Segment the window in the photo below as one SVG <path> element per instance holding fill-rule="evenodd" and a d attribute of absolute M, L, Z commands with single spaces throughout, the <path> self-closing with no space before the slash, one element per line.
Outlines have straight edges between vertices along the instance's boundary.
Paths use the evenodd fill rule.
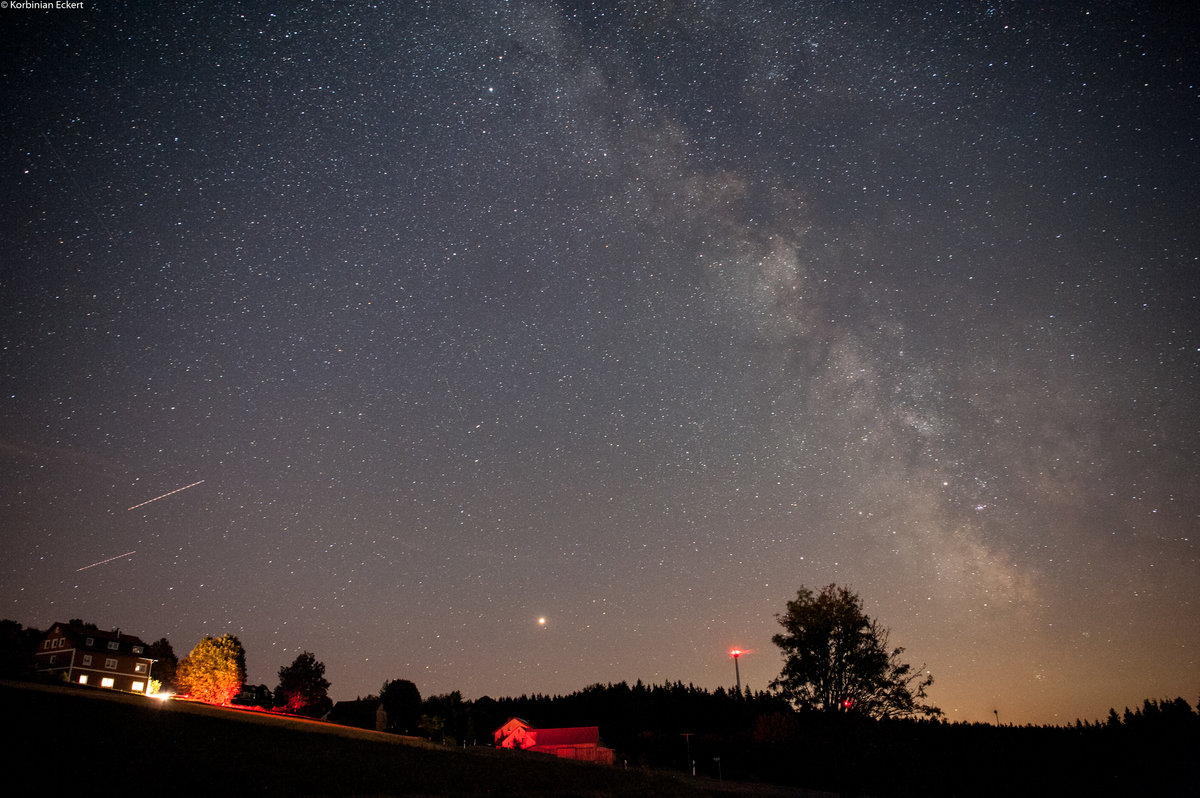
<path fill-rule="evenodd" d="M 137 645 L 133 646 L 132 650 L 134 654 L 141 654 L 143 650 L 143 646 L 135 646 Z"/>
<path fill-rule="evenodd" d="M 86 685 L 88 681 L 88 675 L 84 674 L 81 674 L 78 679 L 78 684 Z"/>
<path fill-rule="evenodd" d="M 130 689 L 134 692 L 144 692 L 145 688 L 144 682 L 138 681 L 133 681 Z"/>
<path fill-rule="evenodd" d="M 56 657 L 57 656 L 52 654 L 49 659 L 49 664 L 51 665 L 55 664 Z"/>
<path fill-rule="evenodd" d="M 109 641 L 107 645 L 109 650 L 118 650 L 120 644 L 116 641 Z"/>
<path fill-rule="evenodd" d="M 94 646 L 94 638 L 92 637 L 87 637 L 86 640 L 86 646 L 90 647 Z"/>
<path fill-rule="evenodd" d="M 144 673 L 146 669 L 146 664 L 140 662 L 135 664 L 135 668 L 134 669 L 136 673 Z"/>
<path fill-rule="evenodd" d="M 116 669 L 118 662 L 116 658 L 106 658 L 105 663 L 105 669 Z"/>
<path fill-rule="evenodd" d="M 85 654 L 82 658 L 82 665 L 86 666 L 90 666 L 92 663 L 92 654 Z"/>
<path fill-rule="evenodd" d="M 102 678 L 101 685 L 102 687 L 111 688 L 113 687 L 115 682 L 112 677 L 106 677 Z"/>

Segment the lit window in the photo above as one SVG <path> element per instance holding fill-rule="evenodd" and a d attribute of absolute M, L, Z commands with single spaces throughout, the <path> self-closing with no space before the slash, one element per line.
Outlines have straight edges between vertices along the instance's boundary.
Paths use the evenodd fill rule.
<path fill-rule="evenodd" d="M 81 674 L 78 679 L 78 684 L 87 684 L 88 680 L 88 676 L 85 674 Z"/>
<path fill-rule="evenodd" d="M 118 660 L 115 658 L 106 658 L 105 665 L 105 669 L 117 669 Z"/>
<path fill-rule="evenodd" d="M 138 681 L 133 681 L 130 689 L 134 692 L 144 692 L 145 686 L 144 682 Z"/>
<path fill-rule="evenodd" d="M 113 677 L 106 677 L 101 680 L 101 686 L 107 688 L 112 688 L 115 682 Z"/>
<path fill-rule="evenodd" d="M 146 668 L 145 663 L 135 663 L 135 669 L 134 669 L 136 673 L 144 673 Z"/>
<path fill-rule="evenodd" d="M 132 650 L 134 654 L 141 654 L 143 650 L 143 646 L 133 646 Z"/>
<path fill-rule="evenodd" d="M 82 665 L 87 666 L 92 665 L 92 655 L 88 654 L 84 654 L 82 658 Z"/>

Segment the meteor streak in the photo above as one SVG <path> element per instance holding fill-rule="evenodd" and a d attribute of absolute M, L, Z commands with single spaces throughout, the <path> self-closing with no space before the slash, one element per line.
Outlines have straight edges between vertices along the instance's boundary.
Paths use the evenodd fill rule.
<path fill-rule="evenodd" d="M 182 491 L 203 483 L 206 480 L 200 480 L 193 483 L 176 489 L 135 505 L 127 509 L 127 511 L 135 509 Z"/>
<path fill-rule="evenodd" d="M 126 557 L 130 556 L 136 553 L 136 549 L 129 552 L 96 562 L 78 569 L 77 572 L 101 565 Z"/>

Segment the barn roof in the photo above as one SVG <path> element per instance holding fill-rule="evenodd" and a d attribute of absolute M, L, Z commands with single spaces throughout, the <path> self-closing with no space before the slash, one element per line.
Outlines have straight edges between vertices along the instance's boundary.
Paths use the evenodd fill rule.
<path fill-rule="evenodd" d="M 537 729 L 535 733 L 535 747 L 554 746 L 589 745 L 595 746 L 599 744 L 599 731 L 597 726 L 578 727 L 547 729 Z"/>

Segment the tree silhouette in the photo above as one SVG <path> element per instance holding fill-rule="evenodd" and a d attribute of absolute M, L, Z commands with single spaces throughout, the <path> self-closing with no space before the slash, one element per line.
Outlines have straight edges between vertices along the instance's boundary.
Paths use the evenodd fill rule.
<path fill-rule="evenodd" d="M 938 708 L 924 703 L 927 689 L 932 683 L 932 676 L 901 661 L 902 648 L 888 649 L 889 631 L 864 613 L 861 599 L 849 590 L 830 584 L 818 594 L 802 586 L 795 600 L 788 602 L 786 612 L 776 617 L 785 631 L 772 637 L 772 641 L 781 648 L 787 658 L 780 676 L 771 685 L 799 709 L 828 713 L 841 712 L 877 718 L 894 717 L 933 717 L 942 714 Z"/>
<path fill-rule="evenodd" d="M 0 679 L 31 678 L 35 672 L 34 655 L 38 644 L 45 634 L 43 631 L 30 627 L 26 628 L 16 621 L 5 619 L 0 621 Z"/>
<path fill-rule="evenodd" d="M 293 713 L 318 717 L 325 714 L 332 706 L 327 694 L 330 683 L 324 678 L 325 666 L 310 652 L 305 651 L 297 657 L 290 666 L 281 667 L 279 671 L 279 684 L 275 692 L 276 704 Z"/>
<path fill-rule="evenodd" d="M 152 643 L 147 648 L 147 656 L 155 660 L 151 674 L 154 680 L 160 682 L 160 689 L 164 692 L 173 692 L 176 688 L 176 672 L 180 663 L 169 641 L 164 637 Z"/>
<path fill-rule="evenodd" d="M 414 683 L 408 680 L 394 680 L 385 682 L 381 688 L 379 696 L 387 717 L 387 731 L 405 734 L 416 732 L 421 715 L 422 703 L 420 692 Z"/>

